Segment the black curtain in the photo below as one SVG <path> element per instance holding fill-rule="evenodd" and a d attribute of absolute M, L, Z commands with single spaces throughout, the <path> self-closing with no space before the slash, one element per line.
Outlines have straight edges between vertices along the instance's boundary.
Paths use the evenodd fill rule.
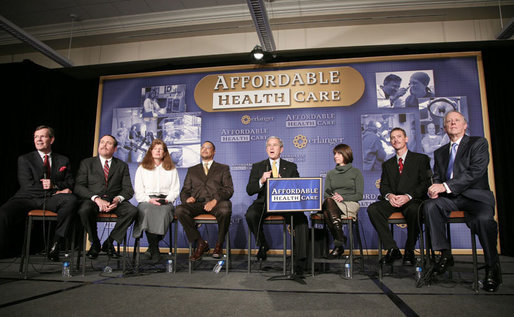
<path fill-rule="evenodd" d="M 50 70 L 28 61 L 20 63 L 0 64 L 0 73 L 4 78 L 2 103 L 4 112 L 3 119 L 6 125 L 3 149 L 0 153 L 2 170 L 2 189 L 0 193 L 0 205 L 14 194 L 18 188 L 16 175 L 17 157 L 34 149 L 33 138 L 34 127 L 43 123 L 52 126 L 56 131 L 56 140 L 52 150 L 69 156 L 74 173 L 81 159 L 91 156 L 93 151 L 99 77 L 103 75 L 109 75 L 214 66 L 250 64 L 248 54 L 223 55 L 146 61 L 89 66 Z M 273 62 L 359 57 L 470 51 L 482 51 L 491 132 L 492 158 L 494 163 L 496 195 L 497 199 L 501 254 L 514 256 L 514 187 L 509 181 L 513 174 L 510 170 L 507 151 L 514 148 L 514 139 L 511 134 L 513 113 L 512 90 L 514 83 L 512 71 L 514 67 L 514 41 L 488 41 L 482 42 L 440 43 L 322 49 L 279 52 Z"/>

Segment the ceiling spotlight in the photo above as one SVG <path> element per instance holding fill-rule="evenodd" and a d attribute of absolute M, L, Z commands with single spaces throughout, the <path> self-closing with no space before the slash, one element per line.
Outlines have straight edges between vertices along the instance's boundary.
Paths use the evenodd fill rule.
<path fill-rule="evenodd" d="M 252 59 L 256 62 L 264 62 L 264 52 L 261 47 L 262 46 L 256 45 L 252 51 L 251 54 Z"/>

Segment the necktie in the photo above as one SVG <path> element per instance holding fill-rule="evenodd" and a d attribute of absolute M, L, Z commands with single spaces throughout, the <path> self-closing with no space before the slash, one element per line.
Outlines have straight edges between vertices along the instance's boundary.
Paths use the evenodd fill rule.
<path fill-rule="evenodd" d="M 278 172 L 276 164 L 276 161 L 273 161 L 272 168 L 272 176 L 275 178 L 279 177 L 278 176 Z"/>
<path fill-rule="evenodd" d="M 454 163 L 457 151 L 457 143 L 453 143 L 451 146 L 451 149 L 450 158 L 446 175 L 446 179 L 448 180 L 452 178 L 453 170 Z"/>
<path fill-rule="evenodd" d="M 404 166 L 402 157 L 401 159 L 400 157 L 398 161 L 399 169 L 399 173 L 402 174 L 403 168 Z"/>
<path fill-rule="evenodd" d="M 48 155 L 44 155 L 44 162 L 43 162 L 46 174 L 45 178 L 49 179 L 50 177 L 50 173 L 51 171 L 49 157 Z"/>
<path fill-rule="evenodd" d="M 209 170 L 208 165 L 208 163 L 204 163 L 204 171 L 205 175 L 208 175 Z"/>
<path fill-rule="evenodd" d="M 105 181 L 106 185 L 107 183 L 109 172 L 109 167 L 108 160 L 105 160 L 105 163 L 103 168 L 104 172 Z"/>

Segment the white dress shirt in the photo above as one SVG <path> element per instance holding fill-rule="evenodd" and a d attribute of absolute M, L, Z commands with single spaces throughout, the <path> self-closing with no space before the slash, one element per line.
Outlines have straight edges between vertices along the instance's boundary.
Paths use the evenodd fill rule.
<path fill-rule="evenodd" d="M 135 181 L 135 197 L 138 202 L 149 202 L 150 198 L 150 195 L 166 195 L 166 199 L 169 203 L 173 203 L 179 195 L 180 183 L 176 167 L 170 170 L 165 170 L 162 165 L 156 166 L 152 171 L 139 166 L 136 172 Z"/>

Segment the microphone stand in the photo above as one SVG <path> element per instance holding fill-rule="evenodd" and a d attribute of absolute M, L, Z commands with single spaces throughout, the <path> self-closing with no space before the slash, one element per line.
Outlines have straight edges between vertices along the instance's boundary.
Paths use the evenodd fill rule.
<path fill-rule="evenodd" d="M 289 280 L 294 281 L 300 284 L 306 285 L 306 283 L 302 276 L 298 276 L 294 270 L 294 230 L 293 213 L 291 213 L 291 220 L 290 224 L 291 228 L 290 238 L 291 250 L 291 274 L 287 275 L 283 276 L 285 275 L 276 276 L 268 278 L 268 281 L 285 280 Z"/>

